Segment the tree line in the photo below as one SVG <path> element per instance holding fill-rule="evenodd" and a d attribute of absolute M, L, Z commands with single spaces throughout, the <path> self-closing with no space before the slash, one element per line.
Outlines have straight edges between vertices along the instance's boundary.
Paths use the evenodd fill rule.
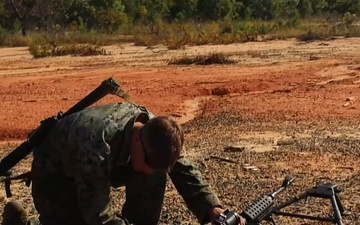
<path fill-rule="evenodd" d="M 42 31 L 50 31 L 55 29 L 70 30 L 75 29 L 96 30 L 108 33 L 118 32 L 126 26 L 137 24 L 151 25 L 160 21 L 169 23 L 223 21 L 224 20 L 269 20 L 301 18 L 309 18 L 319 16 L 343 15 L 347 13 L 360 15 L 360 0 L 186 0 L 188 1 L 180 0 L 0 0 L 0 30 L 11 31 L 20 31 L 23 35 L 37 30 Z"/>

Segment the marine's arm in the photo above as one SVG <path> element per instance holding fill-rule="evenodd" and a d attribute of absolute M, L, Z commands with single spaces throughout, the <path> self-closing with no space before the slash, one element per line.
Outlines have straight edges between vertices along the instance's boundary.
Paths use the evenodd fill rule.
<path fill-rule="evenodd" d="M 216 207 L 221 207 L 221 204 L 217 196 L 202 179 L 201 173 L 195 164 L 189 160 L 182 156 L 180 156 L 169 175 L 177 190 L 182 197 L 186 203 L 188 207 L 201 223 L 210 222 L 210 211 Z"/>

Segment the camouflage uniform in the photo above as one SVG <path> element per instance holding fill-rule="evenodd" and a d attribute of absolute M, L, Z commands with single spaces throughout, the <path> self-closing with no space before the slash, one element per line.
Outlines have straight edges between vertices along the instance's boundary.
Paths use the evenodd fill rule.
<path fill-rule="evenodd" d="M 48 135 L 46 141 L 33 151 L 34 159 L 32 165 L 33 180 L 32 185 L 32 193 L 35 206 L 40 215 L 39 219 L 43 225 L 53 225 L 72 224 L 77 225 L 126 224 L 126 220 L 137 225 L 149 225 L 158 223 L 164 196 L 166 180 L 166 172 L 160 172 L 150 175 L 134 171 L 130 164 L 130 139 L 133 125 L 135 121 L 145 122 L 155 116 L 145 108 L 131 103 L 117 103 L 101 106 L 91 107 L 62 119 Z M 180 156 L 169 176 L 191 211 L 195 214 L 199 221 L 209 221 L 207 212 L 211 207 L 220 205 L 219 200 L 202 180 L 199 172 L 193 163 Z M 116 216 L 115 211 L 110 202 L 110 187 L 126 186 L 126 200 L 121 213 L 122 217 Z"/>

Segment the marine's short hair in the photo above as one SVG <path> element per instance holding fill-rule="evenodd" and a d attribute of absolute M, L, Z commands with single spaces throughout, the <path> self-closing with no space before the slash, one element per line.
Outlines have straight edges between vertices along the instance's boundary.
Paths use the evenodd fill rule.
<path fill-rule="evenodd" d="M 168 116 L 158 116 L 151 119 L 146 123 L 142 129 L 143 137 L 148 144 L 147 148 L 148 160 L 148 165 L 155 169 L 164 169 L 170 171 L 180 155 L 183 146 L 184 140 L 184 135 L 183 131 L 181 127 L 172 117 Z"/>

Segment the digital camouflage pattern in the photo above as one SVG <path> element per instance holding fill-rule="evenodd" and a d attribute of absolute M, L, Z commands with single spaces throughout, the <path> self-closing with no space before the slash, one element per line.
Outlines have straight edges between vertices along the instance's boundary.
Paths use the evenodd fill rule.
<path fill-rule="evenodd" d="M 132 127 L 135 121 L 145 123 L 154 115 L 145 108 L 128 102 L 91 107 L 63 118 L 49 134 L 46 140 L 33 152 L 34 158 L 32 165 L 33 180 L 32 185 L 32 193 L 35 206 L 40 215 L 41 224 L 45 225 L 78 224 L 76 225 L 127 224 L 126 218 L 132 224 L 149 225 L 158 223 L 164 196 L 166 181 L 166 172 L 160 172 L 150 175 L 134 171 L 129 163 L 130 157 L 130 140 Z M 218 198 L 203 182 L 199 171 L 193 163 L 181 156 L 177 161 L 173 169 L 169 174 L 170 178 L 190 209 L 200 221 L 209 220 L 207 212 L 211 207 L 220 205 Z M 126 186 L 126 200 L 121 212 L 121 216 L 117 216 L 113 207 L 110 202 L 110 186 L 117 187 Z"/>

